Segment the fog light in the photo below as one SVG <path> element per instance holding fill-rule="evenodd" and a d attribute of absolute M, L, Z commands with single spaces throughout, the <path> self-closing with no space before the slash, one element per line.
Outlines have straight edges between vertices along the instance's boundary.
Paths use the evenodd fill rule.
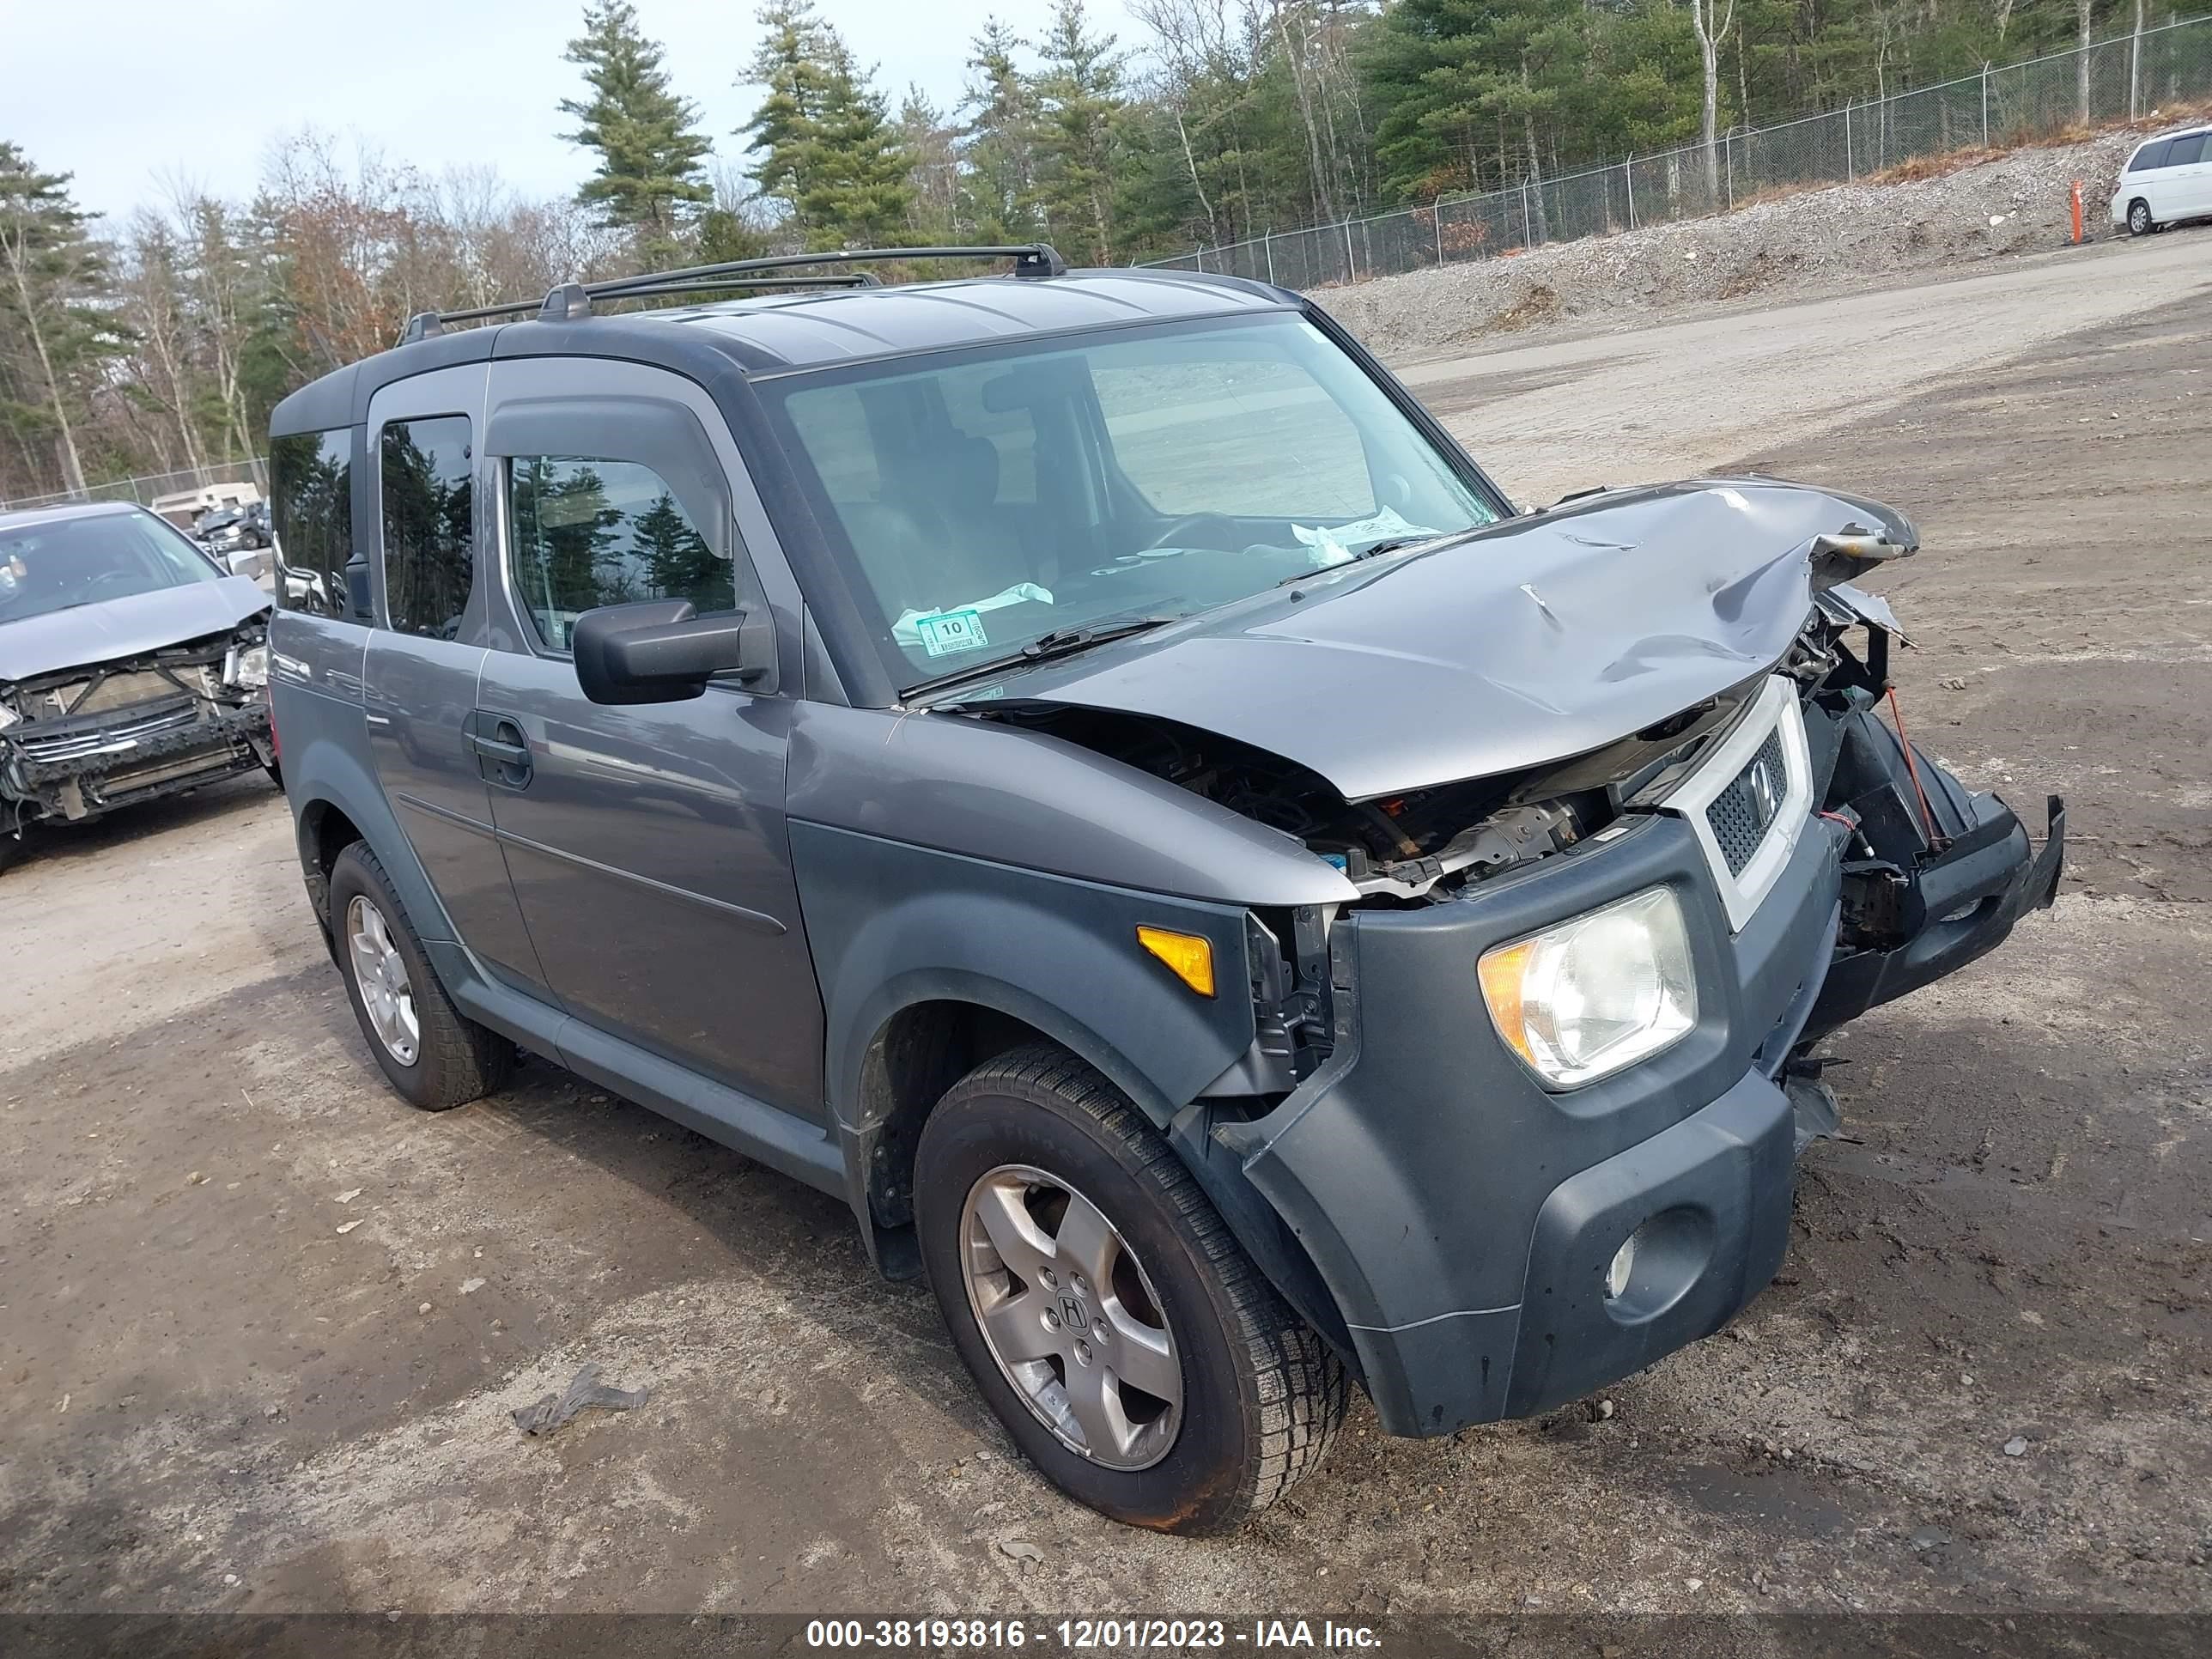
<path fill-rule="evenodd" d="M 1611 1261 L 1606 1273 L 1606 1292 L 1608 1299 L 1617 1299 L 1625 1294 L 1629 1285 L 1638 1249 L 1637 1236 L 1633 1234 L 1620 1246 Z"/>

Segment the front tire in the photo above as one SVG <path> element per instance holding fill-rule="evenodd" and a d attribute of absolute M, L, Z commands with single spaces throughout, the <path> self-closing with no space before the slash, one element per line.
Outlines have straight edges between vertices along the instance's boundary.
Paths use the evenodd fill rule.
<path fill-rule="evenodd" d="M 1188 1170 L 1129 1102 L 1092 1068 L 1060 1050 L 1041 1046 L 1018 1049 L 977 1066 L 948 1092 L 922 1127 L 915 1170 L 916 1224 L 923 1267 L 957 1347 L 1000 1423 L 1047 1477 L 1075 1500 L 1125 1523 L 1184 1534 L 1226 1532 L 1267 1507 L 1326 1455 L 1345 1414 L 1349 1383 L 1340 1363 L 1257 1271 Z"/>
<path fill-rule="evenodd" d="M 354 1011 L 378 1063 L 398 1093 L 420 1109 L 441 1112 L 502 1088 L 513 1073 L 514 1046 L 460 1013 L 440 984 L 406 912 L 377 860 L 363 842 L 356 842 L 338 854 L 329 879 L 327 905 L 337 946 L 335 953 Z"/>

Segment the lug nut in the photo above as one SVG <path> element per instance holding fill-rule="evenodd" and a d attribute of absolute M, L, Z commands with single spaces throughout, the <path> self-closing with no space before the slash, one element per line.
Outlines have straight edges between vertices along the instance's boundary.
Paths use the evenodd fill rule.
<path fill-rule="evenodd" d="M 1042 1267 L 1038 1273 L 1042 1282 L 1047 1288 L 1056 1288 L 1058 1284 L 1057 1276 L 1050 1267 Z"/>
<path fill-rule="evenodd" d="M 1060 1315 L 1055 1310 L 1047 1309 L 1042 1315 L 1043 1323 L 1048 1329 L 1056 1330 L 1060 1328 L 1062 1322 Z"/>
<path fill-rule="evenodd" d="M 1087 1365 L 1092 1363 L 1093 1356 L 1088 1342 L 1078 1340 L 1073 1346 L 1074 1356 L 1080 1364 Z"/>

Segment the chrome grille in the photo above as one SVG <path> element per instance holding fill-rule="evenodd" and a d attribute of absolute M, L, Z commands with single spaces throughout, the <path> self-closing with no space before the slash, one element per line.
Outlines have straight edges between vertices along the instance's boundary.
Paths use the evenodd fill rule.
<path fill-rule="evenodd" d="M 1758 852 L 1770 831 L 1788 787 L 1783 738 L 1778 726 L 1741 771 L 1705 808 L 1705 817 L 1731 876 L 1740 876 Z"/>
<path fill-rule="evenodd" d="M 198 708 L 189 702 L 137 719 L 122 721 L 94 730 L 41 736 L 33 730 L 18 727 L 15 738 L 17 746 L 32 762 L 47 763 L 79 759 L 102 754 L 126 752 L 139 743 L 195 724 L 199 719 Z"/>

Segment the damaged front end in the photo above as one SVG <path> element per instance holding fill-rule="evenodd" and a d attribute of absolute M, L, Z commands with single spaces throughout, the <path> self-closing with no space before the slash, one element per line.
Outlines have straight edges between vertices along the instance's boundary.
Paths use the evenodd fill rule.
<path fill-rule="evenodd" d="M 1620 513 L 1599 501 L 1571 527 L 1530 526 L 1518 560 L 1426 582 L 1400 616 L 1506 618 L 1461 650 L 1390 645 L 1378 604 L 1244 628 L 1242 641 L 1296 628 L 1301 645 L 1412 664 L 1407 678 L 1472 687 L 1457 702 L 1389 707 L 1292 714 L 1224 699 L 1171 719 L 1170 672 L 1140 659 L 1043 690 L 1015 684 L 969 714 L 1036 728 L 1138 767 L 1296 839 L 1344 876 L 1341 902 L 1251 913 L 1249 951 L 1257 1036 L 1249 1053 L 1176 1118 L 1170 1133 L 1249 1250 L 1362 1376 L 1386 1430 L 1419 1435 L 1553 1408 L 1720 1328 L 1771 1279 L 1788 1243 L 1796 1158 L 1838 1121 L 1813 1045 L 1833 1029 L 1994 949 L 2027 910 L 2051 903 L 2063 860 L 2064 809 L 2053 797 L 2041 850 L 2002 799 L 1971 790 L 1900 734 L 1888 667 L 1898 630 L 1887 605 L 1846 579 L 1914 547 L 1910 526 L 1866 504 L 1759 480 L 1645 492 Z M 1616 1024 L 1660 1010 L 1674 1023 L 1606 1061 L 1557 1066 L 1512 1039 L 1488 966 L 1601 917 L 1668 912 L 1676 964 L 1620 994 Z M 1801 526 L 1790 544 L 1741 551 L 1683 534 L 1632 596 L 1601 602 L 1574 559 L 1626 564 L 1662 550 L 1647 509 L 1656 501 L 1675 525 L 1727 528 L 1732 515 Z M 1560 967 L 1543 988 L 1554 1037 L 1601 994 Z M 1663 697 L 1633 731 L 1605 736 L 1637 678 Z M 1440 783 L 1430 760 L 1439 750 L 1516 762 Z M 1206 641 L 1183 650 L 1186 687 L 1206 681 Z M 1669 1007 L 1661 982 L 1671 972 L 1695 988 Z"/>
<path fill-rule="evenodd" d="M 274 765 L 268 708 L 266 617 L 258 617 L 222 634 L 148 651 L 120 659 L 52 670 L 0 685 L 0 834 L 11 836 L 37 820 L 81 821 L 128 805 L 189 790 L 235 773 Z"/>
<path fill-rule="evenodd" d="M 2047 797 L 2043 847 L 2036 852 L 2021 820 L 1995 793 L 1973 793 L 1876 714 L 1884 699 L 1899 719 L 1887 663 L 1895 626 L 1884 611 L 1869 617 L 1855 605 L 1862 597 L 1839 588 L 1820 596 L 1823 617 L 1866 624 L 1866 655 L 1854 658 L 1838 639 L 1831 647 L 1838 659 L 1813 702 L 1821 718 L 1808 723 L 1823 788 L 1823 811 L 1850 827 L 1841 865 L 1841 905 L 1837 949 L 1804 1034 L 1808 1044 L 1868 1011 L 1943 976 L 2001 945 L 2021 915 L 2053 903 L 2063 870 L 2066 811 L 2059 795 Z"/>
<path fill-rule="evenodd" d="M 1322 937 L 1343 915 L 1453 903 L 1529 866 L 1619 837 L 1652 816 L 1678 820 L 1699 844 L 1731 933 L 1768 897 L 1810 824 L 1837 838 L 1840 905 L 1825 991 L 1804 1017 L 1804 1042 L 1994 948 L 2024 910 L 2051 903 L 2063 858 L 2063 810 L 2053 797 L 2042 853 L 2002 799 L 1970 791 L 1882 720 L 1897 625 L 1887 603 L 1848 580 L 1917 548 L 1910 521 L 1874 504 L 1765 480 L 1714 481 L 1580 501 L 1571 517 L 1501 526 L 1492 538 L 1510 551 L 1548 533 L 1585 562 L 1516 583 L 1540 557 L 1469 571 L 1449 599 L 1418 567 L 1401 574 L 1432 582 L 1416 605 L 1382 611 L 1385 584 L 1349 598 L 1380 617 L 1333 630 L 1298 617 L 1298 644 L 1395 656 L 1432 667 L 1427 641 L 1401 649 L 1392 635 L 1458 600 L 1476 674 L 1432 723 L 1416 708 L 1255 711 L 1251 697 L 1203 708 L 1125 668 L 1056 684 L 1031 676 L 965 708 L 975 717 L 1036 730 L 1132 765 L 1296 840 L 1346 877 L 1348 902 L 1310 915 L 1264 917 L 1305 1036 L 1275 1075 L 1287 1088 L 1328 1055 L 1328 986 L 1299 931 Z M 1431 783 L 1436 750 L 1508 760 L 1545 756 L 1603 723 L 1589 708 L 1627 706 L 1618 688 L 1645 678 L 1650 696 L 1717 674 L 1733 659 L 1741 677 L 1612 740 L 1482 775 Z M 1735 514 L 1816 532 L 1779 552 L 1706 556 L 1622 605 L 1616 568 L 1629 555 L 1669 556 L 1674 543 L 1709 547 Z M 1209 675 L 1203 639 L 1159 654 L 1193 684 Z M 1480 629 L 1495 637 L 1498 659 L 1530 661 L 1525 678 L 1488 666 Z M 1615 589 L 1581 614 L 1568 608 L 1584 591 Z M 1414 785 L 1364 793 L 1359 784 L 1402 776 Z M 1245 735 L 1276 738 L 1280 753 Z"/>
<path fill-rule="evenodd" d="M 1153 715 L 1030 703 L 998 704 L 988 717 L 1038 730 L 1123 761 L 1294 838 L 1343 873 L 1357 896 L 1335 914 L 1266 918 L 1285 994 L 1276 1008 L 1297 1038 L 1269 1073 L 1285 1091 L 1326 1060 L 1331 1043 L 1325 952 L 1316 943 L 1342 915 L 1452 903 L 1514 871 L 1620 836 L 1648 815 L 1680 820 L 1700 845 L 1731 931 L 1738 931 L 1774 887 L 1808 823 L 1823 822 L 1839 842 L 1832 864 L 1841 892 L 1835 939 L 1819 999 L 1807 1009 L 1799 1046 L 1994 949 L 2024 911 L 2051 903 L 2063 859 L 2064 809 L 2053 796 L 2039 854 L 2017 817 L 1996 794 L 1973 793 L 1883 720 L 1895 623 L 1883 602 L 1839 583 L 1820 590 L 1787 655 L 1765 671 L 1596 750 L 1522 772 L 1349 800 L 1310 768 L 1226 738 Z"/>

